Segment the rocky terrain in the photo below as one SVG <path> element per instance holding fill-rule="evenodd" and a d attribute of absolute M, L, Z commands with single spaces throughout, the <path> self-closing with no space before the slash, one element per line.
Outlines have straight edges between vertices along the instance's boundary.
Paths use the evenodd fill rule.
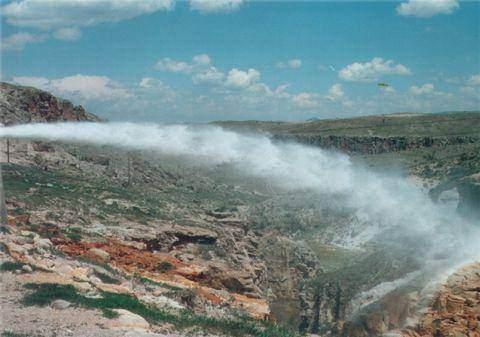
<path fill-rule="evenodd" d="M 1 82 L 0 85 L 0 119 L 4 125 L 24 123 L 63 121 L 99 121 L 99 118 L 86 112 L 82 106 L 74 106 L 71 102 L 56 97 L 47 92 L 30 87 L 23 87 Z"/>
<path fill-rule="evenodd" d="M 108 147 L 11 139 L 1 140 L 3 177 L 9 218 L 1 233 L 1 315 L 3 336 L 294 336 L 298 335 L 359 337 L 368 336 L 478 336 L 480 265 L 471 264 L 427 292 L 422 275 L 415 274 L 417 263 L 395 251 L 387 252 L 380 247 L 349 249 L 341 241 L 344 231 L 357 221 L 347 208 L 342 213 L 330 206 L 332 202 L 316 195 L 291 195 L 257 181 L 239 181 L 226 175 L 227 167 L 206 168 L 190 165 L 175 157 Z M 364 120 L 318 121 L 302 124 L 302 130 L 309 128 L 310 145 L 338 147 L 352 153 L 354 160 L 379 170 L 402 167 L 406 173 L 429 189 L 432 197 L 439 202 L 453 202 L 469 217 L 479 209 L 480 166 L 478 128 L 473 127 L 480 114 L 439 115 L 441 116 L 386 116 Z M 100 119 L 67 102 L 35 89 L 1 84 L 1 123 L 8 124 L 70 120 L 96 121 Z M 285 141 L 284 134 L 294 134 L 295 140 L 305 142 L 292 132 L 301 126 L 281 123 L 254 123 L 257 132 L 268 132 L 279 141 Z M 416 125 L 403 134 L 375 136 L 377 122 L 387 124 L 397 120 Z M 415 280 L 370 298 L 369 292 L 393 283 L 407 275 Z M 353 135 L 331 130 L 338 124 L 363 127 Z M 446 123 L 454 138 L 441 139 Z M 252 127 L 233 123 L 224 123 L 224 127 Z M 438 130 L 434 131 L 435 118 L 454 122 L 438 122 Z M 395 132 L 406 128 L 395 125 Z"/>

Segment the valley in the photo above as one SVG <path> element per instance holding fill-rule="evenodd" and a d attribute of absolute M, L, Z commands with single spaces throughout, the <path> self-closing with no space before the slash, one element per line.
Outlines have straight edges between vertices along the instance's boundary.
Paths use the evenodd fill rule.
<path fill-rule="evenodd" d="M 20 137 L 2 137 L 2 171 L 8 218 L 0 236 L 2 246 L 1 259 L 3 336 L 246 336 L 279 337 L 308 335 L 353 337 L 386 336 L 480 336 L 479 323 L 480 270 L 477 260 L 461 256 L 468 264 L 456 264 L 456 242 L 474 245 L 480 218 L 480 112 L 454 112 L 440 114 L 404 114 L 292 123 L 274 122 L 216 122 L 206 127 L 221 126 L 220 136 L 239 133 L 242 141 L 271 146 L 289 160 L 311 160 L 312 168 L 295 175 L 265 164 L 252 173 L 242 171 L 243 163 L 250 164 L 247 150 L 238 162 L 219 159 L 229 155 L 229 147 L 216 158 L 191 157 L 189 152 L 179 155 L 149 147 L 138 149 L 134 147 Z M 35 122 L 81 121 L 87 131 L 90 122 L 107 123 L 82 109 L 40 90 L 1 83 L 1 121 L 6 127 Z M 417 206 L 410 198 L 419 198 L 428 210 L 442 210 L 426 219 L 443 219 L 443 214 L 456 213 L 446 228 L 414 230 L 402 228 L 383 223 L 384 219 L 398 220 L 381 189 L 344 194 L 343 180 L 350 176 L 334 173 L 347 169 L 358 172 L 361 181 L 352 185 L 366 188 L 377 182 L 381 188 L 396 186 L 398 194 L 407 193 L 405 197 L 392 199 L 402 211 L 413 213 L 404 217 L 413 223 Z M 84 325 L 61 320 L 63 314 L 82 317 Z M 209 150 L 208 138 L 199 132 L 192 138 Z M 61 317 L 55 323 L 32 319 L 39 315 Z M 378 209 L 378 223 L 367 213 Z M 310 184 L 318 189 L 309 189 L 308 173 L 317 179 Z M 327 177 L 320 176 L 317 167 L 325 167 Z M 68 307 L 62 309 L 59 301 L 68 301 Z M 399 176 L 412 185 L 396 182 Z M 365 215 L 357 211 L 358 204 L 364 208 Z M 26 321 L 19 324 L 14 313 Z"/>

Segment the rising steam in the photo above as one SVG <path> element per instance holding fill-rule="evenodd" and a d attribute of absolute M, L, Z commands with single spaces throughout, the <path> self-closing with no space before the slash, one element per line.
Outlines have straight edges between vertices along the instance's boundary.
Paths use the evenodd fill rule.
<path fill-rule="evenodd" d="M 319 149 L 291 143 L 277 143 L 263 135 L 244 135 L 212 126 L 166 125 L 122 123 L 61 123 L 57 124 L 31 124 L 0 128 L 0 137 L 25 138 L 115 146 L 135 150 L 147 150 L 170 155 L 180 156 L 186 160 L 210 165 L 229 164 L 247 176 L 259 178 L 280 189 L 291 191 L 306 191 L 341 200 L 348 207 L 355 210 L 358 219 L 371 225 L 366 231 L 371 234 L 365 236 L 365 241 L 373 240 L 385 244 L 412 250 L 412 254 L 420 257 L 425 263 L 436 260 L 441 253 L 444 262 L 450 265 L 480 258 L 479 232 L 476 227 L 446 208 L 434 204 L 423 190 L 402 177 L 375 173 L 364 168 L 353 165 L 348 156 Z"/>

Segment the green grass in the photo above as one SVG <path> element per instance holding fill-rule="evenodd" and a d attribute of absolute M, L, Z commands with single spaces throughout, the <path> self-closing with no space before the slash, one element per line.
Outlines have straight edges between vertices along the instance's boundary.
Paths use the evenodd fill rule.
<path fill-rule="evenodd" d="M 147 306 L 134 297 L 127 295 L 102 292 L 102 298 L 88 298 L 78 293 L 72 285 L 46 284 L 27 284 L 26 287 L 32 291 L 23 298 L 23 304 L 29 306 L 35 305 L 44 306 L 49 304 L 56 299 L 62 299 L 82 307 L 102 310 L 105 315 L 113 318 L 114 314 L 113 309 L 124 309 L 139 315 L 151 323 L 170 322 L 180 329 L 192 327 L 198 327 L 208 331 L 224 333 L 233 336 L 276 337 L 292 337 L 299 336 L 298 333 L 276 325 L 253 321 L 246 318 L 231 319 L 225 318 L 224 319 L 205 316 L 195 314 L 190 311 L 183 311 L 179 314 L 175 314 Z"/>
<path fill-rule="evenodd" d="M 19 333 L 11 331 L 3 331 L 0 336 L 3 337 L 35 337 L 38 335 L 33 335 L 29 334 Z"/>
<path fill-rule="evenodd" d="M 103 283 L 112 284 L 120 284 L 121 282 L 120 280 L 102 272 L 94 271 L 94 275 L 100 279 Z"/>
<path fill-rule="evenodd" d="M 169 290 L 173 292 L 181 291 L 183 289 L 179 287 L 178 287 L 162 282 L 155 281 L 145 277 L 139 277 L 138 280 L 145 284 L 148 284 L 154 286 L 158 286 Z"/>
<path fill-rule="evenodd" d="M 272 134 L 315 135 L 373 136 L 433 136 L 456 135 L 472 135 L 479 136 L 480 132 L 477 126 L 480 120 L 480 112 L 452 112 L 454 113 L 420 114 L 407 114 L 377 115 L 339 119 L 329 119 L 307 122 L 278 122 L 256 121 L 229 121 L 215 122 L 215 124 L 231 129 L 255 130 L 266 131 Z"/>
<path fill-rule="evenodd" d="M 119 314 L 111 309 L 110 309 L 107 308 L 102 310 L 103 315 L 105 318 L 112 319 L 119 317 Z"/>
<path fill-rule="evenodd" d="M 12 271 L 21 270 L 22 268 L 25 264 L 24 264 L 20 262 L 14 262 L 9 261 L 2 263 L 0 266 L 0 271 Z"/>

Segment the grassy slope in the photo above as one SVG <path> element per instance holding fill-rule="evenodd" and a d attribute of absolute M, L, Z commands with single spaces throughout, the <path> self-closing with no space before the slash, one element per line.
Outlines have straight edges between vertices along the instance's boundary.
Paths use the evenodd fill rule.
<path fill-rule="evenodd" d="M 310 135 L 375 136 L 385 137 L 394 136 L 428 136 L 465 135 L 480 136 L 480 112 L 456 112 L 454 113 L 432 114 L 402 114 L 367 116 L 363 117 L 342 119 L 322 120 L 307 122 L 289 122 L 235 121 L 215 122 L 215 124 L 228 128 L 236 129 L 255 130 L 268 132 L 273 134 Z"/>

